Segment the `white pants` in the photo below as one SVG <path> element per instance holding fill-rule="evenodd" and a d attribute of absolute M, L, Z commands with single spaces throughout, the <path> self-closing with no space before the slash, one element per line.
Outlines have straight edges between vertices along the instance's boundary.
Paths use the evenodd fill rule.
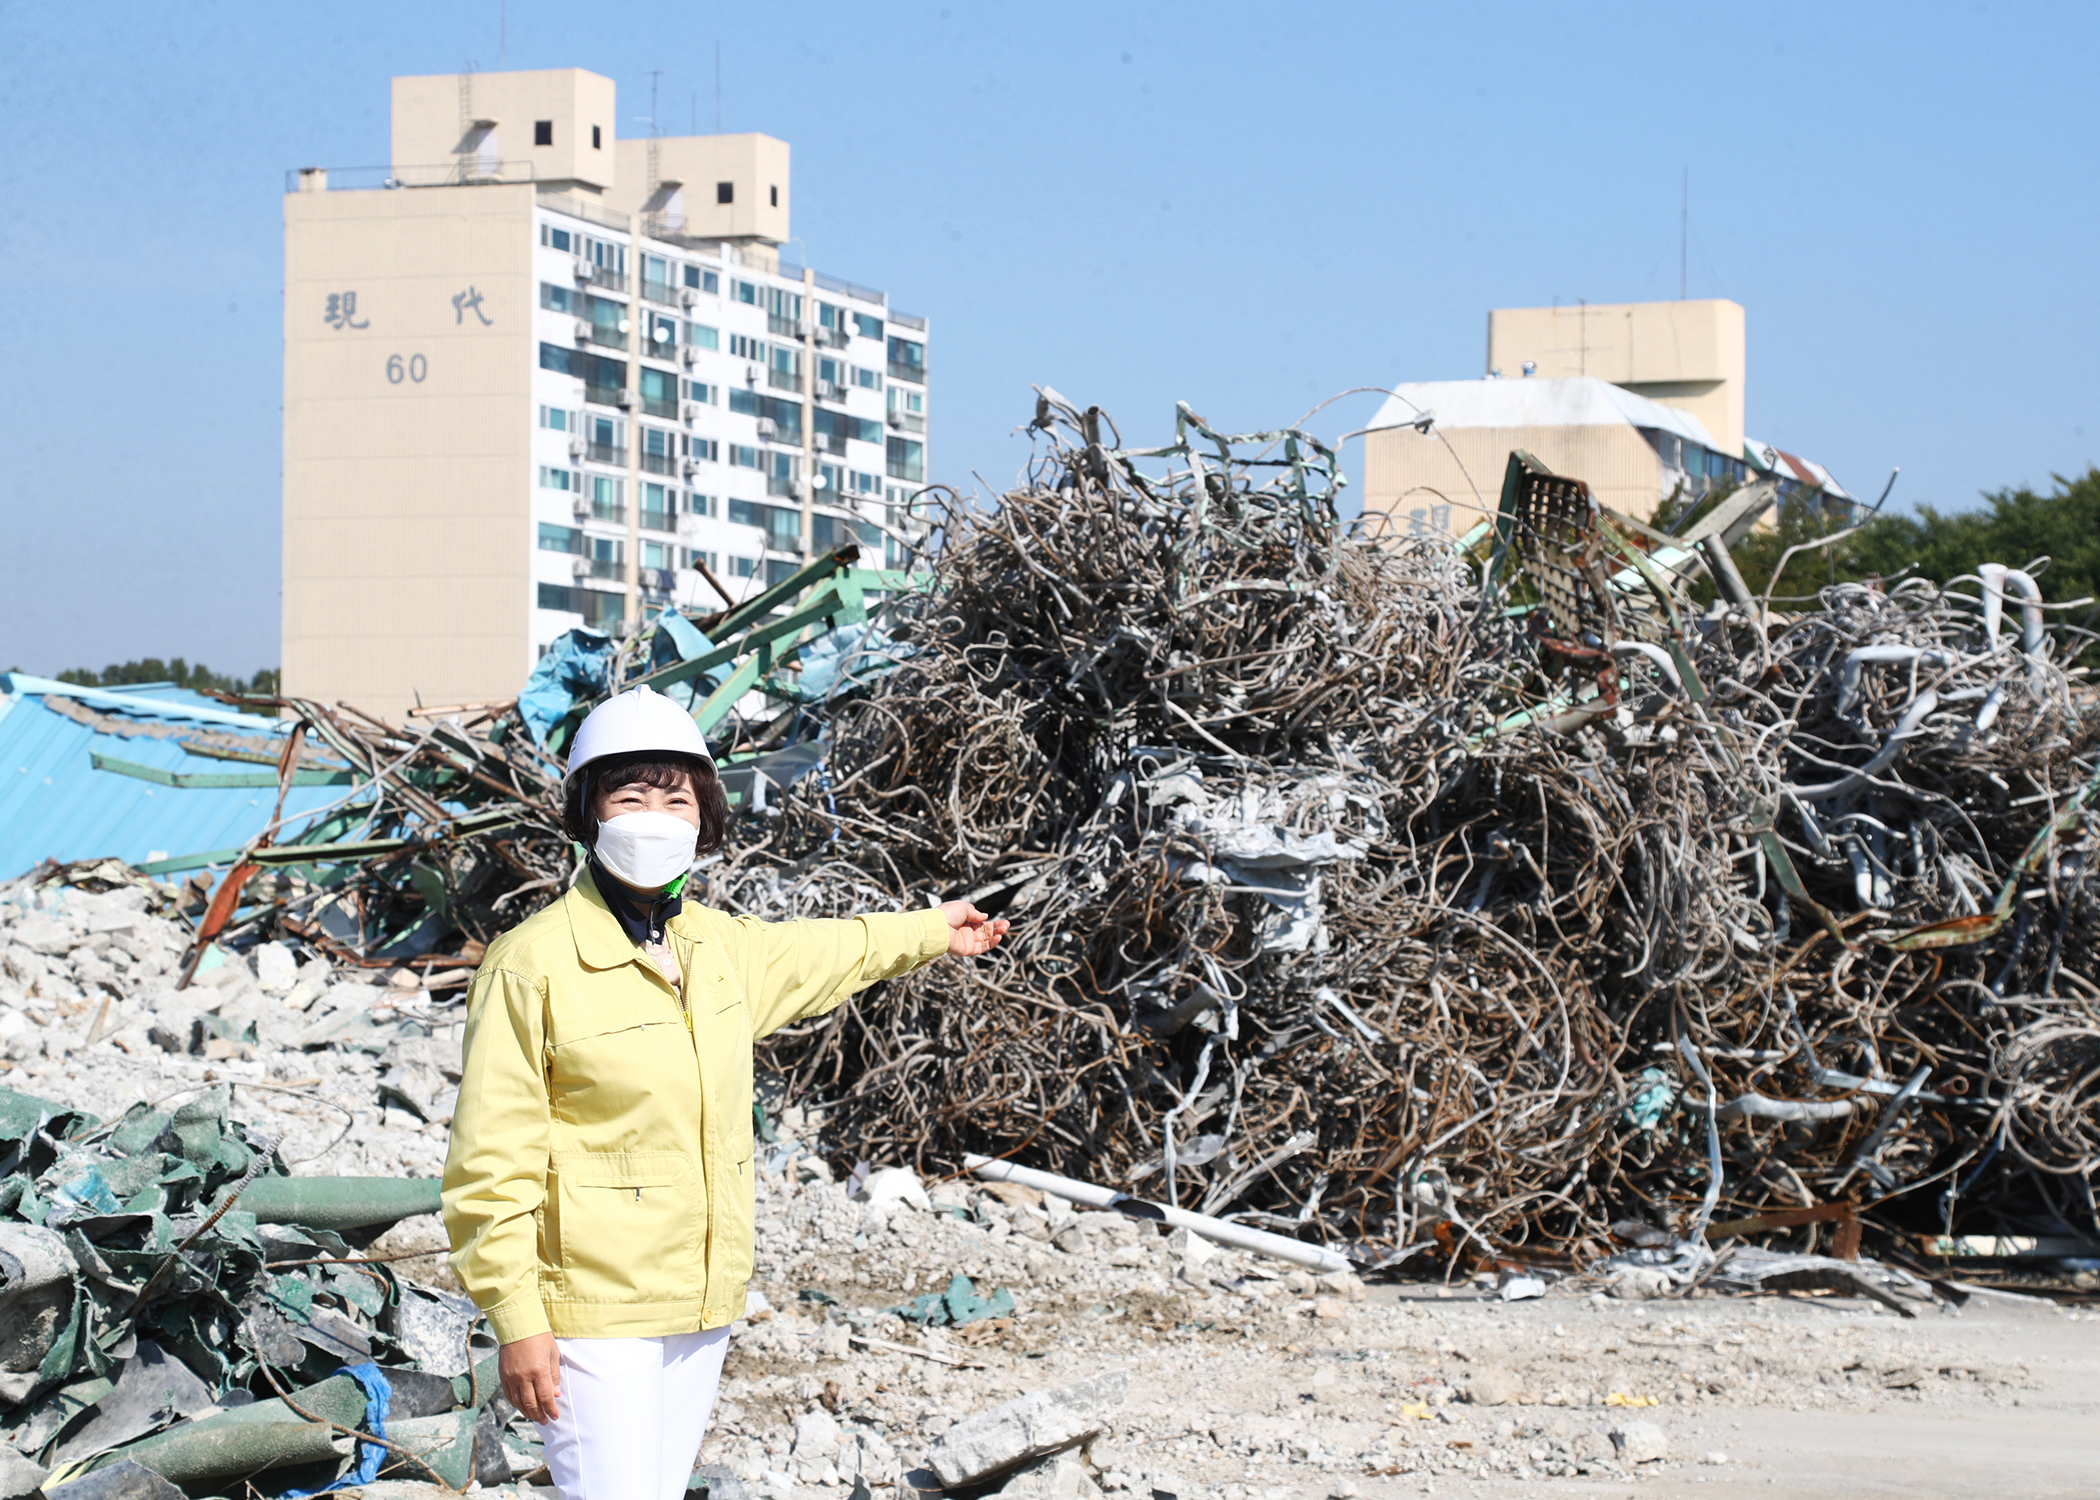
<path fill-rule="evenodd" d="M 557 1339 L 561 1375 L 555 1422 L 538 1425 L 548 1468 L 562 1500 L 677 1500 L 684 1495 L 717 1394 L 728 1338 L 728 1328 L 654 1338 Z"/>

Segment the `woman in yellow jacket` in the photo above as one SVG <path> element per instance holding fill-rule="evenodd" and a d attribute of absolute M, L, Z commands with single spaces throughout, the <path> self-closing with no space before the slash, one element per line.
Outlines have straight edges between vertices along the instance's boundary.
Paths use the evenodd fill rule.
<path fill-rule="evenodd" d="M 843 920 L 767 923 L 685 903 L 679 892 L 697 854 L 719 845 L 729 814 L 712 758 L 688 712 L 645 687 L 615 696 L 586 719 L 572 743 L 564 806 L 566 830 L 591 852 L 587 868 L 565 896 L 492 943 L 470 988 L 463 1071 L 442 1193 L 454 1267 L 499 1339 L 504 1395 L 541 1428 L 548 1466 L 563 1500 L 670 1500 L 684 1494 L 714 1400 L 730 1323 L 742 1315 L 754 1240 L 752 1049 L 755 1038 L 837 1006 L 858 990 L 942 957 L 989 952 L 1008 928 L 965 903 Z"/>

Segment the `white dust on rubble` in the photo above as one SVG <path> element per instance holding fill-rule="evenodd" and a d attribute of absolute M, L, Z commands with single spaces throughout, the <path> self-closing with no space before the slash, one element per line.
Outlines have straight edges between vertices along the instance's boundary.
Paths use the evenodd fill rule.
<path fill-rule="evenodd" d="M 0 905 L 0 1085 L 112 1119 L 139 1100 L 174 1107 L 212 1083 L 234 1084 L 233 1115 L 274 1140 L 296 1174 L 435 1176 L 441 1170 L 458 1066 L 461 1007 L 436 1004 L 423 991 L 386 984 L 387 970 L 340 972 L 319 959 L 300 964 L 282 944 L 264 944 L 198 972 L 188 989 L 176 989 L 190 934 L 184 924 L 149 912 L 146 892 L 132 886 L 97 895 L 74 887 L 36 891 L 19 884 Z"/>

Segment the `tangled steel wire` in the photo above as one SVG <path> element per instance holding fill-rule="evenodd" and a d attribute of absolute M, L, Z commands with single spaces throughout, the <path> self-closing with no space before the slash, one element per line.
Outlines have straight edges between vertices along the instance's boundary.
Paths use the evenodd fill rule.
<path fill-rule="evenodd" d="M 708 870 L 712 900 L 774 918 L 963 895 L 1015 921 L 1010 942 L 984 961 L 924 969 L 878 1000 L 774 1042 L 772 1063 L 830 1102 L 839 1152 L 951 1171 L 965 1150 L 1012 1157 L 1222 1215 L 1391 1251 L 1439 1226 L 1486 1246 L 1587 1260 L 1633 1221 L 1693 1234 L 1720 1203 L 1731 1215 L 1851 1197 L 1889 1228 L 2094 1226 L 2100 1026 L 2090 865 L 2093 705 L 2031 604 L 2017 643 L 2000 628 L 2009 577 L 1830 588 L 1791 616 L 1752 602 L 1690 618 L 1674 582 L 1603 518 L 1589 556 L 1598 631 L 1580 640 L 1542 603 L 1510 526 L 1481 549 L 1368 537 L 1337 520 L 1333 454 L 1301 432 L 1219 436 L 1183 406 L 1171 446 L 1126 449 L 1102 415 L 1043 397 L 1030 475 L 992 511 L 949 506 L 932 589 L 902 627 L 917 654 L 832 715 L 826 770 L 780 801 L 768 826 Z"/>

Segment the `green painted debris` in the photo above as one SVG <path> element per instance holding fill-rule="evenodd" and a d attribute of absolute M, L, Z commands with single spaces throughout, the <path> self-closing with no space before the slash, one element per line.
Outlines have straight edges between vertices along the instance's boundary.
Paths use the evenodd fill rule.
<path fill-rule="evenodd" d="M 986 1319 L 1012 1316 L 1015 1307 L 1011 1293 L 1004 1288 L 995 1290 L 989 1299 L 980 1297 L 974 1284 L 967 1276 L 955 1275 L 946 1290 L 927 1293 L 908 1303 L 883 1309 L 924 1326 L 963 1326 Z"/>

